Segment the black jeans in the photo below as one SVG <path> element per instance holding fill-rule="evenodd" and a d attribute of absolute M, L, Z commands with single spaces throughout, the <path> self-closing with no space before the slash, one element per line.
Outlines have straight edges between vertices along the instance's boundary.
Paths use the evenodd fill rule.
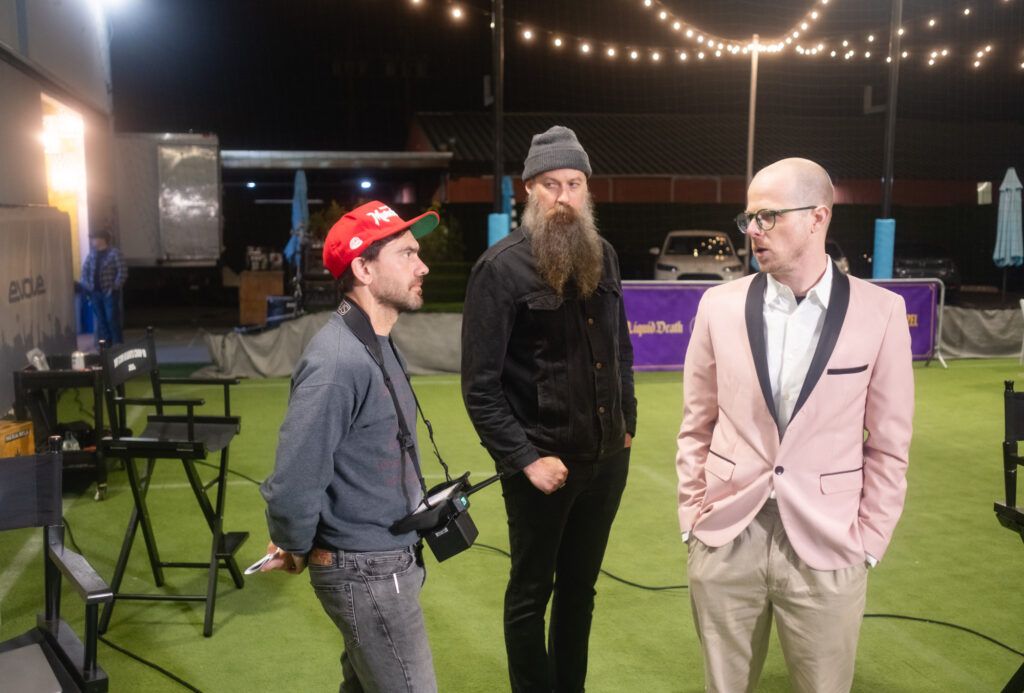
<path fill-rule="evenodd" d="M 565 487 L 548 496 L 538 491 L 522 473 L 501 480 L 508 519 L 512 564 L 504 605 L 504 628 L 511 686 L 513 693 L 583 692 L 588 658 L 588 645 L 597 579 L 611 528 L 625 485 L 628 472 L 629 448 L 595 463 L 567 463 L 569 472 Z M 551 622 L 545 647 L 545 612 L 553 591 Z"/>

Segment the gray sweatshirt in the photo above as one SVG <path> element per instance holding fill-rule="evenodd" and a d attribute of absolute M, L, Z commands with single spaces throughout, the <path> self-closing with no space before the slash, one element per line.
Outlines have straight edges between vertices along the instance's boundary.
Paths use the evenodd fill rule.
<path fill-rule="evenodd" d="M 423 497 L 412 461 L 399 450 L 397 414 L 377 363 L 336 313 L 308 344 L 293 374 L 288 409 L 279 434 L 274 471 L 260 488 L 266 502 L 270 537 L 277 546 L 292 553 L 305 554 L 314 546 L 352 551 L 382 551 L 408 546 L 418 540 L 415 532 L 395 536 L 387 528 L 412 510 Z M 386 337 L 378 337 L 387 369 L 396 390 L 409 430 L 416 436 L 416 409 L 412 392 Z"/>

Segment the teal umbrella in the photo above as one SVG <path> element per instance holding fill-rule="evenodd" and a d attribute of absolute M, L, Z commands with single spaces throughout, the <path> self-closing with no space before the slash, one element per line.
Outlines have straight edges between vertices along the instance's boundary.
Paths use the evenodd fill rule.
<path fill-rule="evenodd" d="M 999 202 L 996 239 L 993 255 L 995 265 L 1003 269 L 1003 295 L 1005 300 L 1006 280 L 1006 268 L 1024 265 L 1024 239 L 1022 239 L 1022 185 L 1014 168 L 1010 166 L 999 188 Z"/>
<path fill-rule="evenodd" d="M 308 198 L 308 188 L 305 173 L 301 169 L 296 172 L 293 189 L 292 210 L 292 220 L 291 237 L 284 250 L 284 255 L 289 262 L 293 261 L 296 255 L 300 250 L 302 242 L 302 236 L 308 228 L 309 219 Z"/>

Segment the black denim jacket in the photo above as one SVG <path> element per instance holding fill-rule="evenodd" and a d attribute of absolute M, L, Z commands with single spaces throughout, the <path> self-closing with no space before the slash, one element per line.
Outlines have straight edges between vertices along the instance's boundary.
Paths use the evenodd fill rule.
<path fill-rule="evenodd" d="M 550 455 L 577 462 L 595 461 L 623 449 L 625 433 L 635 434 L 637 412 L 632 368 L 633 354 L 624 310 L 618 260 L 612 246 L 602 239 L 604 254 L 602 276 L 595 294 L 582 301 L 574 286 L 567 286 L 561 297 L 539 277 L 528 237 L 519 229 L 483 253 L 470 275 L 464 308 L 462 331 L 462 391 L 467 410 L 481 441 L 501 470 L 518 471 L 540 457 Z"/>

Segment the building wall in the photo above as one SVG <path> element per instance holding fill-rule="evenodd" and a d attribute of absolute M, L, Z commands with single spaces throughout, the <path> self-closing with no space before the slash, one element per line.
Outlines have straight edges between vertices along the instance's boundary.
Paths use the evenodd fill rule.
<path fill-rule="evenodd" d="M 110 115 L 112 102 L 110 90 L 109 37 L 106 21 L 100 8 L 101 3 L 90 0 L 24 0 L 26 15 L 24 25 L 27 31 L 27 40 L 22 40 L 27 49 L 26 58 L 70 88 L 76 96 L 94 109 Z"/>
<path fill-rule="evenodd" d="M 114 181 L 111 153 L 112 137 L 110 120 L 112 109 L 109 57 L 109 36 L 100 3 L 89 0 L 0 0 L 0 205 L 47 204 L 46 166 L 40 137 L 42 126 L 42 94 L 48 95 L 77 111 L 85 120 L 85 141 L 89 228 L 110 224 L 114 218 Z"/>
<path fill-rule="evenodd" d="M 741 206 L 745 203 L 746 184 L 744 178 L 733 176 L 593 176 L 588 183 L 595 202 L 624 204 L 641 203 L 678 203 L 701 204 L 733 203 Z M 893 189 L 893 201 L 896 205 L 931 207 L 943 207 L 972 204 L 976 199 L 976 183 L 967 181 L 925 180 L 908 180 L 896 179 Z M 482 203 L 491 201 L 493 193 L 493 176 L 452 176 L 438 195 L 441 201 L 449 203 Z M 840 204 L 880 204 L 882 196 L 880 180 L 843 179 L 836 181 L 836 202 Z M 513 178 L 514 192 L 516 200 L 525 200 L 525 189 L 519 178 Z"/>
<path fill-rule="evenodd" d="M 0 0 L 0 43 L 7 47 L 12 52 L 16 51 L 18 47 L 17 14 L 16 0 Z"/>
<path fill-rule="evenodd" d="M 0 62 L 0 204 L 14 205 L 23 204 L 47 204 L 47 192 L 43 147 L 39 138 L 42 126 L 41 88 L 39 84 L 23 72 L 5 62 Z"/>

